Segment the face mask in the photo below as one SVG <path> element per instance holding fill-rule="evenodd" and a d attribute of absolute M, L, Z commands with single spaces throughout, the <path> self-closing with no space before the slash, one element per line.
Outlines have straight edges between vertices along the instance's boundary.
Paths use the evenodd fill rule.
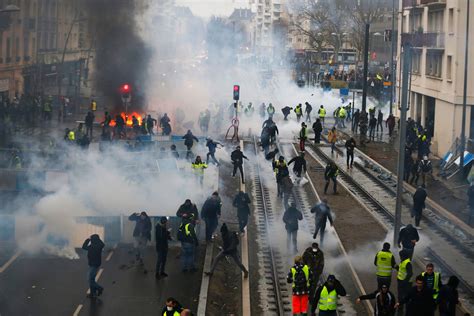
<path fill-rule="evenodd" d="M 312 249 L 313 252 L 317 252 L 319 250 L 315 248 L 312 248 Z"/>
<path fill-rule="evenodd" d="M 174 310 L 173 309 L 173 307 L 167 306 L 167 310 L 170 311 Z"/>

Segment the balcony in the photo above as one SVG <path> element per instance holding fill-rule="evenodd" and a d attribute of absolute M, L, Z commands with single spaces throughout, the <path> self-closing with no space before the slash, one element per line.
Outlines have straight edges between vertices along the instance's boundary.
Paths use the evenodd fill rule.
<path fill-rule="evenodd" d="M 420 0 L 404 0 L 402 1 L 403 7 L 404 8 L 409 8 L 414 7 L 418 5 Z"/>
<path fill-rule="evenodd" d="M 403 45 L 409 44 L 413 47 L 423 47 L 439 49 L 444 49 L 445 45 L 445 33 L 403 33 L 401 41 Z"/>
<path fill-rule="evenodd" d="M 446 0 L 419 0 L 420 2 L 420 4 L 425 5 L 446 5 Z"/>

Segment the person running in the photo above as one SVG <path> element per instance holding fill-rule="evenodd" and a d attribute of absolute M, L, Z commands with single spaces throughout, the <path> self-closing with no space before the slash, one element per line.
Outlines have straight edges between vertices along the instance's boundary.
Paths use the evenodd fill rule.
<path fill-rule="evenodd" d="M 310 103 L 309 102 L 305 102 L 305 108 L 306 118 L 306 122 L 312 123 L 311 122 L 311 113 L 313 108 L 312 107 Z"/>
<path fill-rule="evenodd" d="M 209 138 L 208 138 L 206 143 L 206 147 L 208 147 L 208 151 L 206 160 L 206 164 L 209 165 L 209 158 L 211 157 L 216 166 L 219 166 L 220 164 L 216 158 L 215 156 L 216 150 L 218 147 L 218 145 L 222 146 L 222 144 Z"/>
<path fill-rule="evenodd" d="M 306 173 L 307 169 L 307 165 L 306 161 L 304 157 L 305 156 L 304 152 L 301 152 L 299 156 L 296 156 L 291 159 L 288 163 L 288 166 L 294 162 L 293 171 L 299 178 L 302 176 L 302 172 Z"/>
<path fill-rule="evenodd" d="M 97 234 L 93 234 L 89 238 L 85 240 L 82 246 L 82 249 L 87 251 L 88 262 L 89 268 L 88 277 L 90 293 L 88 297 L 93 298 L 102 295 L 104 288 L 96 282 L 96 276 L 99 269 L 101 265 L 102 255 L 102 251 L 105 245 Z"/>
<path fill-rule="evenodd" d="M 310 211 L 315 214 L 315 231 L 313 235 L 313 239 L 317 238 L 318 232 L 320 235 L 320 245 L 323 246 L 326 223 L 329 220 L 331 227 L 333 226 L 333 220 L 331 212 L 326 199 L 323 199 L 320 203 L 316 204 Z"/>
<path fill-rule="evenodd" d="M 210 272 L 205 272 L 206 275 L 211 276 L 215 270 L 217 263 L 226 257 L 231 257 L 244 274 L 244 278 L 248 278 L 248 271 L 242 263 L 238 254 L 238 250 L 239 238 L 236 232 L 229 231 L 227 226 L 224 222 L 221 227 L 221 233 L 223 242 L 223 246 L 221 250 L 218 255 L 214 259 L 211 268 Z"/>
<path fill-rule="evenodd" d="M 420 223 L 422 215 L 423 210 L 425 207 L 425 201 L 427 197 L 427 193 L 425 189 L 424 185 L 422 185 L 418 187 L 413 195 L 413 211 L 415 219 L 415 228 L 419 230 L 420 228 Z"/>
<path fill-rule="evenodd" d="M 204 221 L 206 225 L 206 231 L 205 233 L 206 237 L 206 242 L 210 242 L 213 238 L 214 233 L 218 225 L 218 220 L 221 215 L 221 210 L 222 204 L 221 200 L 217 191 L 212 193 L 211 197 L 208 198 L 204 203 L 202 207 L 201 213 L 201 217 Z"/>
<path fill-rule="evenodd" d="M 184 143 L 187 149 L 186 159 L 191 159 L 193 155 L 191 150 L 194 144 L 194 141 L 199 142 L 198 138 L 192 134 L 191 130 L 188 130 L 186 134 L 181 138 L 184 139 Z"/>
<path fill-rule="evenodd" d="M 248 159 L 243 153 L 240 146 L 237 146 L 235 150 L 231 153 L 231 158 L 233 166 L 234 164 L 232 175 L 232 177 L 236 177 L 235 176 L 237 169 L 239 169 L 241 176 L 241 180 L 242 184 L 245 184 L 243 170 L 243 159 L 249 160 Z"/>

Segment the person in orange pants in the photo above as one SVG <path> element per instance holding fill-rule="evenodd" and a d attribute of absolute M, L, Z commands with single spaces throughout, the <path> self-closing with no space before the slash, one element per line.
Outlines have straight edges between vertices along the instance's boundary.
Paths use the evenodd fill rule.
<path fill-rule="evenodd" d="M 311 284 L 312 277 L 312 273 L 308 266 L 304 264 L 301 256 L 296 256 L 294 260 L 295 264 L 290 270 L 287 277 L 287 282 L 292 284 L 292 290 L 293 294 L 292 299 L 292 305 L 293 315 L 307 315 L 308 307 L 309 292 Z"/>

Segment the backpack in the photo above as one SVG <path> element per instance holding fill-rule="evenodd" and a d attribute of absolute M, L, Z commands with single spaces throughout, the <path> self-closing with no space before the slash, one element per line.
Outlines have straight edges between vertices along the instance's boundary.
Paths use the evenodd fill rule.
<path fill-rule="evenodd" d="M 302 266 L 296 268 L 296 274 L 295 272 L 294 282 L 296 286 L 301 287 L 306 287 L 307 283 L 306 277 L 302 268 Z"/>

